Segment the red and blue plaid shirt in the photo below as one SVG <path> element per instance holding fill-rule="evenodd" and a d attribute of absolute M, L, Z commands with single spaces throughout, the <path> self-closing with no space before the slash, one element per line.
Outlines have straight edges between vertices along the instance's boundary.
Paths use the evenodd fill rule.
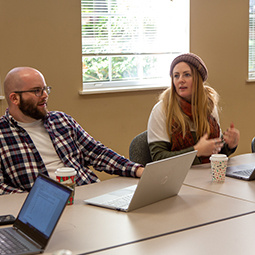
<path fill-rule="evenodd" d="M 77 171 L 76 180 L 76 185 L 82 185 L 100 181 L 95 174 L 88 166 L 93 166 L 94 169 L 112 174 L 135 177 L 135 172 L 140 165 L 130 161 L 97 141 L 92 137 L 70 116 L 62 112 L 52 111 L 47 114 L 44 122 L 44 126 L 49 134 L 54 147 L 61 161 L 68 167 L 72 167 Z M 0 118 L 0 163 L 1 167 L 0 172 L 0 195 L 26 191 L 30 190 L 39 172 L 48 175 L 46 167 L 39 153 L 27 132 L 21 127 L 18 124 L 9 113 L 8 108 L 6 114 Z"/>

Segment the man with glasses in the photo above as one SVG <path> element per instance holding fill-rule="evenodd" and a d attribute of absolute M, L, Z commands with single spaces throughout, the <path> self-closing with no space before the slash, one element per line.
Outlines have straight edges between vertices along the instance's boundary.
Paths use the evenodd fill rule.
<path fill-rule="evenodd" d="M 76 171 L 76 185 L 82 185 L 100 181 L 95 174 L 88 166 L 92 166 L 97 170 L 124 176 L 140 177 L 143 170 L 142 166 L 126 159 L 97 141 L 92 137 L 70 116 L 62 112 L 47 110 L 47 102 L 51 87 L 47 86 L 44 77 L 38 70 L 28 67 L 18 67 L 11 70 L 7 75 L 4 81 L 4 85 L 5 95 L 8 105 L 5 115 L 0 118 L 0 195 L 28 191 L 30 190 L 39 172 L 48 175 L 52 178 L 55 178 L 55 169 L 62 167 L 73 167 Z"/>

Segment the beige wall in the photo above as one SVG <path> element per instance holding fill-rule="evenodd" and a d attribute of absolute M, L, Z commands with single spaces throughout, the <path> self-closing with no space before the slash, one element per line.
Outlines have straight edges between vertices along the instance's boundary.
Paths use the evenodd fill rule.
<path fill-rule="evenodd" d="M 119 93 L 80 96 L 78 92 L 82 87 L 81 66 L 80 10 L 80 0 L 0 0 L 0 79 L 2 83 L 7 72 L 15 66 L 31 66 L 37 68 L 45 75 L 47 83 L 53 88 L 49 103 L 49 110 L 60 110 L 72 115 L 91 135 L 113 149 L 128 157 L 128 148 L 131 141 L 134 136 L 146 129 L 147 119 L 160 91 L 123 92 Z M 255 96 L 255 84 L 247 84 L 248 52 L 248 0 L 191 0 L 191 51 L 201 56 L 206 63 L 209 70 L 209 83 L 220 93 L 222 110 L 221 117 L 222 130 L 226 129 L 232 120 L 241 132 L 241 140 L 236 154 L 251 152 L 250 143 L 255 133 L 253 126 L 253 107 Z M 5 101 L 1 101 L 1 114 L 5 112 L 6 105 Z M 168 35 L 173 37 L 173 40 L 179 40 L 173 35 Z"/>
<path fill-rule="evenodd" d="M 220 104 L 222 108 L 221 116 L 221 124 L 222 130 L 225 130 L 232 120 L 241 133 L 241 139 L 238 149 L 235 154 L 247 153 L 251 152 L 251 141 L 255 133 L 253 112 L 255 99 L 255 83 L 246 83 L 248 75 L 248 45 L 249 19 L 248 14 L 249 4 L 249 0 L 238 0 L 228 1 L 216 0 L 212 1 L 208 0 L 191 0 L 191 50 L 203 57 L 209 70 L 209 83 L 217 90 L 221 97 Z"/>

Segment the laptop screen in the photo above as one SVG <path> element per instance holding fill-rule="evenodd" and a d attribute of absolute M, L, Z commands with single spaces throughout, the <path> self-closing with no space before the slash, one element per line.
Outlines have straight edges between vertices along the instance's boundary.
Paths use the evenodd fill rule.
<path fill-rule="evenodd" d="M 53 180 L 42 175 L 39 175 L 36 180 L 22 207 L 18 216 L 17 224 L 21 224 L 21 228 L 27 232 L 26 234 L 30 236 L 30 232 L 33 235 L 39 235 L 38 238 L 44 240 L 44 242 L 49 239 L 60 217 L 69 197 L 71 193 L 71 189 L 64 186 Z"/>

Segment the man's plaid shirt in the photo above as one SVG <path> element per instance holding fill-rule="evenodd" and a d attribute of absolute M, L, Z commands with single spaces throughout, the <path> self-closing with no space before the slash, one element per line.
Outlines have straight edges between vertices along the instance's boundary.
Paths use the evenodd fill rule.
<path fill-rule="evenodd" d="M 77 185 L 82 185 L 100 181 L 98 178 L 88 166 L 93 166 L 94 169 L 112 174 L 135 177 L 135 172 L 140 165 L 136 164 L 121 156 L 94 139 L 70 116 L 62 112 L 52 111 L 47 114 L 44 121 L 44 125 L 52 141 L 54 147 L 59 157 L 66 167 L 72 167 L 77 171 L 76 182 Z M 26 191 L 30 190 L 39 172 L 48 175 L 47 170 L 40 155 L 27 132 L 21 127 L 18 124 L 9 113 L 8 108 L 5 115 L 0 118 L 0 163 L 1 167 L 0 172 L 0 195 Z"/>

